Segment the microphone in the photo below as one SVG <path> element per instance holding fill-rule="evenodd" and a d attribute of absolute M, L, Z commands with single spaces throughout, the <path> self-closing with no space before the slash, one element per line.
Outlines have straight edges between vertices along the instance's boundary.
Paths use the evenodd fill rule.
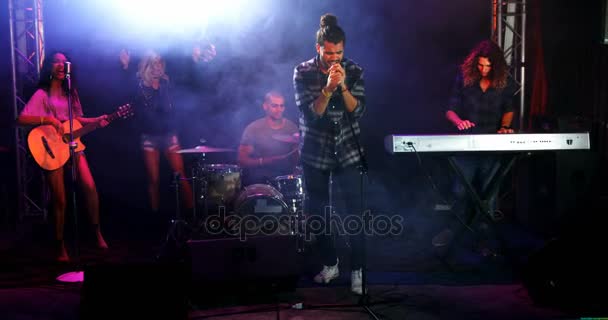
<path fill-rule="evenodd" d="M 330 65 L 332 66 L 336 64 L 339 64 L 344 70 L 345 68 L 345 61 L 343 60 L 339 60 L 341 61 L 334 62 Z M 336 93 L 341 96 L 342 94 L 342 86 L 343 85 L 339 84 L 336 90 Z M 342 83 L 346 84 L 346 78 L 344 78 Z"/>
<path fill-rule="evenodd" d="M 66 76 L 69 76 L 71 73 L 71 62 L 67 61 L 65 61 L 64 64 L 64 72 Z"/>

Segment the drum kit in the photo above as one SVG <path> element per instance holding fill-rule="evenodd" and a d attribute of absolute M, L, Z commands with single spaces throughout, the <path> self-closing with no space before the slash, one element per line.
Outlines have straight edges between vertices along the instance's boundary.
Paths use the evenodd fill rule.
<path fill-rule="evenodd" d="M 253 215 L 260 218 L 273 216 L 277 218 L 283 218 L 288 217 L 289 223 L 281 224 L 277 231 L 283 234 L 297 234 L 300 230 L 296 224 L 304 221 L 302 214 L 305 195 L 302 175 L 289 175 L 277 176 L 266 184 L 255 184 L 246 186 L 242 186 L 242 168 L 236 164 L 218 163 L 207 163 L 206 156 L 212 154 L 232 153 L 237 150 L 226 148 L 219 148 L 202 145 L 189 149 L 183 149 L 176 152 L 185 155 L 198 156 L 198 161 L 195 161 L 192 170 L 192 177 L 186 179 L 192 182 L 195 199 L 195 212 L 202 212 L 202 217 L 193 217 L 195 223 L 205 223 L 200 218 L 204 219 L 223 210 L 229 215 L 235 215 L 243 217 Z M 271 137 L 278 141 L 292 143 L 299 143 L 299 135 L 277 136 Z"/>

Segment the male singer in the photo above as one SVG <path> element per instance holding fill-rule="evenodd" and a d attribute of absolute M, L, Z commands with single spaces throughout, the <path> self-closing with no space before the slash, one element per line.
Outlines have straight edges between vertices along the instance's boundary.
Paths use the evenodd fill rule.
<path fill-rule="evenodd" d="M 363 151 L 358 140 L 360 131 L 358 121 L 365 109 L 363 69 L 351 60 L 344 58 L 345 33 L 337 23 L 337 17 L 326 13 L 320 20 L 320 27 L 317 33 L 316 49 L 317 55 L 312 59 L 299 64 L 294 71 L 294 83 L 296 103 L 300 111 L 299 123 L 301 134 L 301 156 L 307 199 L 306 212 L 322 217 L 322 221 L 329 226 L 329 221 L 323 219 L 326 208 L 329 204 L 329 188 L 328 184 L 331 172 L 333 180 L 343 194 L 348 215 L 360 215 L 360 182 Z M 323 270 L 313 279 L 319 283 L 327 283 L 339 276 L 338 261 L 331 233 L 323 231 L 317 238 L 320 251 L 323 261 Z M 351 236 L 351 290 L 357 294 L 362 294 L 362 273 L 361 268 L 363 263 L 360 230 L 349 230 Z"/>

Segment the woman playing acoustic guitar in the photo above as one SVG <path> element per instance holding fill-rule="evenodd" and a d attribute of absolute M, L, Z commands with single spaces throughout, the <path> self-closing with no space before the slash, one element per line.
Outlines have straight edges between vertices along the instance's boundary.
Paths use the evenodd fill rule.
<path fill-rule="evenodd" d="M 72 99 L 72 109 L 74 118 L 84 125 L 95 123 L 100 127 L 108 126 L 107 115 L 94 118 L 84 118 L 78 94 L 75 88 L 73 72 L 70 76 L 72 84 L 69 94 L 64 88 L 64 81 L 66 77 L 65 63 L 69 61 L 63 52 L 55 52 L 44 61 L 37 90 L 30 99 L 20 114 L 17 120 L 17 124 L 27 126 L 52 125 L 60 136 L 67 132 L 64 128 L 63 122 L 69 120 L 68 93 Z M 56 260 L 62 262 L 70 261 L 64 240 L 64 228 L 66 201 L 64 178 L 64 166 L 54 170 L 45 170 L 46 179 L 48 182 L 51 194 L 51 208 L 55 224 L 55 234 L 58 250 Z M 104 249 L 108 248 L 100 230 L 99 219 L 99 200 L 96 186 L 84 153 L 78 151 L 75 158 L 78 185 L 82 188 L 85 201 L 85 206 L 88 210 L 90 221 L 94 229 L 97 247 Z"/>

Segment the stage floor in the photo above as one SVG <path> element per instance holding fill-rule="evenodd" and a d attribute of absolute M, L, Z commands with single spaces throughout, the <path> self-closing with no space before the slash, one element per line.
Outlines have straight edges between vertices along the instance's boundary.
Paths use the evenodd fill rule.
<path fill-rule="evenodd" d="M 371 302 L 370 307 L 381 319 L 534 319 L 562 319 L 573 318 L 559 311 L 535 306 L 527 294 L 525 288 L 518 284 L 439 285 L 428 284 L 412 285 L 379 285 L 371 284 L 370 289 Z M 0 316 L 5 319 L 79 319 L 80 285 L 51 284 L 32 287 L 21 287 L 0 289 Z M 335 304 L 357 304 L 357 300 L 345 286 L 297 288 L 288 299 L 281 299 L 279 306 L 279 319 L 370 319 L 362 307 L 336 307 Z M 196 306 L 191 306 L 188 311 L 188 318 L 193 319 L 277 319 L 276 304 L 268 302 L 249 305 L 239 305 L 200 309 Z M 134 305 L 131 314 L 149 315 L 159 305 Z M 301 302 L 303 309 L 296 309 Z M 376 276 L 372 275 L 372 284 Z M 117 313 L 115 319 L 120 318 Z"/>
<path fill-rule="evenodd" d="M 484 256 L 464 243 L 456 245 L 451 257 L 440 259 L 441 253 L 428 241 L 436 230 L 424 230 L 406 226 L 405 234 L 394 237 L 370 237 L 368 243 L 368 276 L 372 310 L 384 319 L 557 319 L 572 316 L 561 310 L 536 305 L 518 276 L 520 265 L 502 257 Z M 93 248 L 91 239 L 81 238 L 79 260 L 66 264 L 54 263 L 50 242 L 37 234 L 37 229 L 29 227 L 24 230 L 4 232 L 2 242 L 2 272 L 0 278 L 0 319 L 79 319 L 83 283 L 63 283 L 54 279 L 59 275 L 96 266 L 118 265 L 123 266 L 139 266 L 154 265 L 163 243 L 161 236 L 128 228 L 109 230 L 107 238 L 110 248 L 104 251 Z M 238 287 L 220 293 L 206 287 L 190 288 L 195 292 L 214 296 L 214 303 L 188 298 L 187 312 L 190 319 L 276 319 L 278 310 L 280 319 L 370 319 L 362 307 L 358 306 L 359 299 L 349 291 L 350 276 L 346 242 L 339 238 L 337 244 L 341 262 L 341 276 L 328 285 L 316 285 L 311 279 L 317 269 L 314 254 L 304 253 L 305 259 L 295 287 L 271 295 L 248 293 L 243 296 Z M 183 293 L 159 288 L 153 275 L 149 275 L 149 282 L 141 288 L 142 296 L 126 278 L 113 279 L 108 275 L 109 282 L 100 294 L 111 297 L 132 289 L 133 303 L 128 304 L 132 309 L 131 314 L 141 315 L 143 319 L 163 307 L 163 298 Z M 523 241 L 524 235 L 511 231 L 511 237 Z M 531 240 L 525 246 L 528 253 L 537 245 Z M 141 273 L 128 268 L 140 277 L 147 277 L 143 268 Z M 146 304 L 145 297 L 154 295 L 154 301 Z M 526 251 L 519 248 L 516 254 L 527 255 Z M 416 224 L 415 217 L 410 217 L 408 223 Z M 338 306 L 344 304 L 351 307 Z"/>

